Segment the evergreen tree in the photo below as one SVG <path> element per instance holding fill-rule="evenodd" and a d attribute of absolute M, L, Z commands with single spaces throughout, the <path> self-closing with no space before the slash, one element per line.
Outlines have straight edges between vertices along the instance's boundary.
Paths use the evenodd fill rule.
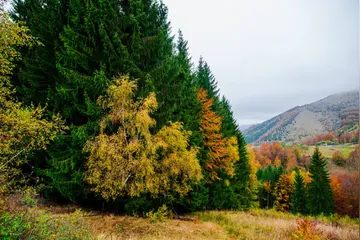
<path fill-rule="evenodd" d="M 49 110 L 53 110 L 56 96 L 56 83 L 62 80 L 56 68 L 56 53 L 55 49 L 58 49 L 60 45 L 60 34 L 66 24 L 66 13 L 69 9 L 69 0 L 13 0 L 13 9 L 10 16 L 17 22 L 24 22 L 29 29 L 30 34 L 43 44 L 37 45 L 30 49 L 24 48 L 20 50 L 24 60 L 19 64 L 18 73 L 14 75 L 12 80 L 17 89 L 17 95 L 27 104 L 35 103 L 43 105 L 47 104 Z"/>
<path fill-rule="evenodd" d="M 233 114 L 229 101 L 224 96 L 220 98 L 216 79 L 213 75 L 209 66 L 201 56 L 195 75 L 196 87 L 202 88 L 208 91 L 209 97 L 213 98 L 213 109 L 218 115 L 222 117 L 221 132 L 224 137 L 237 137 L 238 149 L 240 160 L 235 163 L 235 172 L 234 176 L 230 176 L 225 173 L 221 173 L 221 181 L 217 181 L 210 185 L 211 203 L 212 208 L 220 209 L 224 207 L 226 208 L 241 209 L 250 207 L 253 201 L 256 197 L 255 193 L 250 189 L 255 189 L 250 187 L 250 166 L 249 159 L 247 155 L 246 144 L 245 140 L 239 129 Z M 218 202 L 217 200 L 218 196 L 225 196 L 229 200 L 225 202 L 220 197 Z"/>
<path fill-rule="evenodd" d="M 293 212 L 298 213 L 304 214 L 308 213 L 306 204 L 307 202 L 304 178 L 303 177 L 299 170 L 300 169 L 296 169 L 296 172 L 294 184 L 294 191 L 292 197 Z"/>
<path fill-rule="evenodd" d="M 310 175 L 311 181 L 308 187 L 308 208 L 311 214 L 317 215 L 322 213 L 329 216 L 333 211 L 333 193 L 330 185 L 330 181 L 328 171 L 325 169 L 326 165 L 326 160 L 322 156 L 318 148 L 316 148 L 312 156 L 309 168 Z"/>
<path fill-rule="evenodd" d="M 196 78 L 195 77 L 197 88 L 203 89 L 207 91 L 210 98 L 214 98 L 215 103 L 217 103 L 219 96 L 219 91 L 216 80 L 210 69 L 209 65 L 204 60 L 202 56 L 201 55 L 198 65 L 197 70 L 195 74 Z"/>
<path fill-rule="evenodd" d="M 196 88 L 195 87 L 191 70 L 192 66 L 191 60 L 188 53 L 187 41 L 185 41 L 181 32 L 179 31 L 175 54 L 166 58 L 163 64 L 153 70 L 150 74 L 153 80 L 152 84 L 158 100 L 159 108 L 155 114 L 155 118 L 157 122 L 157 129 L 159 129 L 170 121 L 174 122 L 178 121 L 183 122 L 185 129 L 189 130 L 193 132 L 191 139 L 192 145 L 199 145 L 201 141 L 199 134 L 199 125 L 200 119 L 199 115 L 201 108 L 197 100 Z"/>

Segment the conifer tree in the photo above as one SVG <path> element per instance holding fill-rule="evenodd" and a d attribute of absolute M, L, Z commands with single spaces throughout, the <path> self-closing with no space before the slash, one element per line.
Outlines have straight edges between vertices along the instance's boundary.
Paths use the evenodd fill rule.
<path fill-rule="evenodd" d="M 317 147 L 312 156 L 309 168 L 310 175 L 311 181 L 308 187 L 308 208 L 310 213 L 314 215 L 322 214 L 328 215 L 333 212 L 333 195 L 332 190 L 330 185 L 330 181 L 328 171 L 325 169 L 326 165 L 326 160 L 322 157 L 321 153 Z"/>
<path fill-rule="evenodd" d="M 306 214 L 307 212 L 307 201 L 304 178 L 303 177 L 299 170 L 300 169 L 296 169 L 296 173 L 294 183 L 294 191 L 292 197 L 293 212 L 297 213 Z"/>
<path fill-rule="evenodd" d="M 203 89 L 207 91 L 210 98 L 214 98 L 215 103 L 217 103 L 219 96 L 219 91 L 216 80 L 210 69 L 209 65 L 204 60 L 202 56 L 201 56 L 197 67 L 196 76 L 195 78 L 197 87 Z"/>
<path fill-rule="evenodd" d="M 204 146 L 206 153 L 206 159 L 204 163 L 204 167 L 208 174 L 208 182 L 212 182 L 216 180 L 220 180 L 219 173 L 221 170 L 230 176 L 234 176 L 234 163 L 239 160 L 237 145 L 237 140 L 235 137 L 229 138 L 224 138 L 220 132 L 221 124 L 221 118 L 213 111 L 211 109 L 214 100 L 207 98 L 207 91 L 200 89 L 198 95 L 199 102 L 202 104 L 202 119 L 200 124 L 201 130 L 204 136 Z"/>

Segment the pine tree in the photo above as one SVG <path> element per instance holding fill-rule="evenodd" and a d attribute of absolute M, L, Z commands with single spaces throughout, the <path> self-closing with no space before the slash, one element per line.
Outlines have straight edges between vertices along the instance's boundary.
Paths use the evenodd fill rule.
<path fill-rule="evenodd" d="M 310 213 L 314 215 L 322 214 L 328 215 L 333 212 L 333 195 L 332 190 L 330 185 L 330 181 L 328 171 L 325 169 L 326 165 L 326 161 L 322 156 L 318 148 L 316 148 L 312 156 L 309 169 L 311 181 L 308 187 L 308 208 Z"/>
<path fill-rule="evenodd" d="M 299 170 L 300 169 L 296 169 L 296 172 L 294 184 L 294 191 L 292 197 L 293 212 L 298 213 L 305 214 L 308 212 L 307 209 L 307 202 L 305 186 L 304 178 L 303 177 Z"/>

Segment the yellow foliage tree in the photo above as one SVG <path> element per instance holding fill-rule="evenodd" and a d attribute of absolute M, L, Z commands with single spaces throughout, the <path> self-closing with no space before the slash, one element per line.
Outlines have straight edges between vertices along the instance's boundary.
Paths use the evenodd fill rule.
<path fill-rule="evenodd" d="M 274 195 L 276 198 L 274 203 L 276 210 L 284 212 L 290 211 L 291 205 L 290 197 L 293 191 L 293 184 L 291 180 L 290 174 L 282 174 L 276 184 L 275 189 Z"/>
<path fill-rule="evenodd" d="M 15 49 L 18 47 L 29 47 L 36 43 L 34 39 L 26 34 L 27 29 L 14 23 L 9 19 L 8 15 L 4 10 L 0 8 L 0 124 L 0 170 L 1 180 L 7 179 L 11 176 L 15 176 L 20 171 L 18 166 L 26 162 L 26 156 L 32 151 L 38 149 L 45 149 L 48 144 L 54 139 L 56 134 L 65 130 L 64 124 L 59 115 L 54 115 L 52 121 L 48 121 L 44 119 L 44 108 L 38 107 L 25 107 L 13 97 L 14 90 L 9 80 L 15 65 L 14 61 L 21 59 L 19 52 Z"/>
<path fill-rule="evenodd" d="M 207 181 L 211 182 L 212 181 L 220 179 L 219 174 L 219 170 L 223 170 L 225 172 L 230 176 L 234 176 L 234 163 L 239 160 L 238 145 L 236 137 L 224 138 L 221 132 L 220 132 L 222 121 L 221 117 L 217 116 L 215 112 L 212 109 L 213 103 L 213 99 L 208 99 L 207 91 L 200 89 L 198 92 L 198 99 L 202 106 L 202 112 L 201 110 L 202 118 L 200 124 L 200 129 L 203 133 L 204 138 L 203 140 L 205 149 L 207 150 L 207 159 L 205 165 L 205 169 L 208 173 L 208 177 Z"/>
<path fill-rule="evenodd" d="M 44 115 L 44 108 L 38 107 L 34 108 L 33 106 L 27 107 L 23 106 L 13 95 L 15 92 L 9 80 L 15 66 L 15 61 L 22 59 L 20 53 L 15 49 L 18 47 L 29 47 L 37 43 L 31 36 L 27 35 L 27 29 L 11 21 L 1 5 L 4 1 L 0 1 L 0 6 L 0 211 L 4 210 L 4 203 L 8 194 L 10 194 L 10 190 L 19 180 L 18 175 L 21 171 L 20 166 L 27 162 L 27 156 L 34 150 L 46 149 L 47 145 L 54 139 L 57 133 L 63 132 L 66 128 L 59 115 L 53 115 L 52 121 L 45 120 Z M 24 175 L 21 179 L 22 182 L 27 180 Z"/>
<path fill-rule="evenodd" d="M 171 190 L 183 195 L 191 189 L 188 184 L 188 180 L 200 181 L 202 177 L 200 166 L 196 157 L 198 150 L 190 147 L 188 143 L 191 132 L 184 130 L 181 123 L 174 123 L 164 127 L 155 136 L 150 132 L 150 128 L 155 125 L 155 121 L 151 118 L 150 113 L 156 109 L 157 105 L 155 96 L 152 92 L 148 97 L 140 101 L 134 101 L 134 93 L 137 85 L 124 76 L 114 80 L 113 84 L 108 88 L 106 96 L 99 97 L 98 104 L 109 113 L 100 121 L 100 134 L 93 140 L 86 142 L 85 150 L 90 153 L 87 163 L 86 181 L 93 186 L 92 190 L 100 194 L 107 200 L 126 195 L 131 196 L 137 196 L 146 191 L 156 196 Z"/>
<path fill-rule="evenodd" d="M 256 155 L 251 145 L 248 145 L 247 147 L 247 151 L 249 159 L 250 167 L 250 172 L 249 181 L 251 189 L 254 192 L 256 189 L 258 180 L 256 174 L 261 165 L 260 164 L 256 159 Z"/>

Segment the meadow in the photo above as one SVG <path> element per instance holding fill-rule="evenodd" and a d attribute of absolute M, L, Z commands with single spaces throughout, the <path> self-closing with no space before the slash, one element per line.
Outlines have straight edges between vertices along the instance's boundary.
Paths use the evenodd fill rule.
<path fill-rule="evenodd" d="M 342 144 L 340 145 L 335 145 L 319 146 L 319 149 L 323 156 L 327 158 L 331 158 L 334 152 L 339 151 L 342 153 L 345 158 L 346 158 L 349 156 L 350 152 L 354 150 L 356 145 L 350 144 Z M 315 149 L 315 146 L 309 146 L 308 150 L 307 151 L 309 155 L 312 155 Z"/>
<path fill-rule="evenodd" d="M 345 217 L 332 216 L 328 217 L 321 216 L 317 217 L 307 217 L 286 213 L 279 212 L 272 209 L 268 210 L 264 209 L 251 209 L 248 211 L 205 211 L 192 213 L 188 216 L 195 220 L 187 221 L 172 219 L 165 219 L 159 220 L 134 216 L 125 216 L 110 214 L 105 214 L 81 211 L 82 218 L 94 239 L 130 239 L 134 240 L 141 239 L 246 239 L 250 240 L 287 239 L 300 239 L 295 237 L 297 229 L 297 221 L 300 219 L 308 219 L 316 223 L 317 239 L 347 240 L 358 239 L 359 233 L 359 221 Z M 70 215 L 73 213 L 54 213 L 55 216 Z M 305 238 L 308 239 L 316 239 L 314 238 Z M 53 209 L 49 211 L 57 211 Z"/>

